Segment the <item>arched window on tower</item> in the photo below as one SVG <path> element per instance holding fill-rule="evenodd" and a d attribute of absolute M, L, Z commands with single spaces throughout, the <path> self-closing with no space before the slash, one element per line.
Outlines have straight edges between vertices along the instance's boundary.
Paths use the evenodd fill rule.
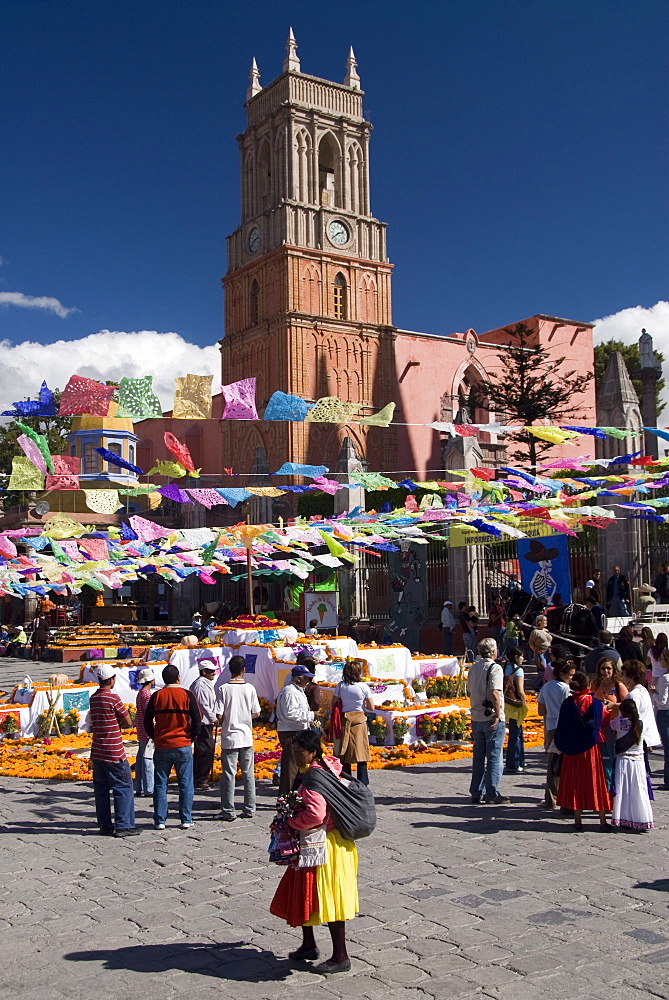
<path fill-rule="evenodd" d="M 254 279 L 251 284 L 249 300 L 250 306 L 250 325 L 255 327 L 259 322 L 259 300 L 260 292 L 258 283 L 256 279 Z"/>
<path fill-rule="evenodd" d="M 335 319 L 339 320 L 343 320 L 347 319 L 347 285 L 346 280 L 343 274 L 339 272 L 334 279 L 333 288 L 334 314 Z"/>
<path fill-rule="evenodd" d="M 259 201 L 259 210 L 263 211 L 271 206 L 272 184 L 271 152 L 269 142 L 265 139 L 261 145 L 258 157 L 258 170 L 257 177 Z"/>
<path fill-rule="evenodd" d="M 340 206 L 339 187 L 339 167 L 340 151 L 334 138 L 329 132 L 321 139 L 318 150 L 319 187 L 320 205 Z"/>

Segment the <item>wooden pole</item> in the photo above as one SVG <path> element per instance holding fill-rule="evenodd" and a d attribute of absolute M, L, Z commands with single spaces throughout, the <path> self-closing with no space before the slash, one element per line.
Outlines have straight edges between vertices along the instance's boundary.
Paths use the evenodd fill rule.
<path fill-rule="evenodd" d="M 247 547 L 247 599 L 249 610 L 249 614 L 253 615 L 254 613 L 253 587 L 252 568 L 252 551 L 251 547 Z M 247 525 L 250 525 L 250 515 L 246 516 Z"/>

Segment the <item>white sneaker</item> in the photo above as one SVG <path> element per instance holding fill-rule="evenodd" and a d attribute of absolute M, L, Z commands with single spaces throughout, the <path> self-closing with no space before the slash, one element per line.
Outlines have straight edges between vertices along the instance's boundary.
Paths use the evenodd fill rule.
<path fill-rule="evenodd" d="M 163 823 L 155 823 L 154 825 L 154 829 L 159 830 L 165 830 L 165 824 Z"/>
<path fill-rule="evenodd" d="M 188 823 L 181 823 L 180 828 L 183 830 L 189 829 L 195 826 L 194 822 L 190 822 Z"/>

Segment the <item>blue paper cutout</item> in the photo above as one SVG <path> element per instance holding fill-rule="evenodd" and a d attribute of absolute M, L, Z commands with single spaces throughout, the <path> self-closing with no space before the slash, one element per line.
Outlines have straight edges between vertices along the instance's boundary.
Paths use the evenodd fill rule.
<path fill-rule="evenodd" d="M 297 396 L 284 393 L 280 391 L 275 391 L 268 402 L 264 415 L 264 420 L 287 420 L 300 422 L 304 420 L 309 410 L 309 404 Z"/>

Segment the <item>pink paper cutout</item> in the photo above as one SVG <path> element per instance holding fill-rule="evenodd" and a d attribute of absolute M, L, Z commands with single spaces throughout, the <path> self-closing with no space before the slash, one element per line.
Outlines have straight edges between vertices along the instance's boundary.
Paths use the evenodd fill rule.
<path fill-rule="evenodd" d="M 96 561 L 106 560 L 108 557 L 108 548 L 106 540 L 102 539 L 81 539 L 78 543 L 80 550 L 87 554 L 90 559 Z"/>
<path fill-rule="evenodd" d="M 40 450 L 35 442 L 25 434 L 21 434 L 17 439 L 17 443 L 21 448 L 26 456 L 32 464 L 38 468 L 42 474 L 46 474 L 47 470 L 46 462 Z"/>
<path fill-rule="evenodd" d="M 195 500 L 209 509 L 213 506 L 218 505 L 227 505 L 227 502 L 216 490 L 212 489 L 188 488 L 187 491 Z"/>
<path fill-rule="evenodd" d="M 170 533 L 171 529 L 163 527 L 155 523 L 143 518 L 138 515 L 133 515 L 128 519 L 131 526 L 138 536 L 140 542 L 149 542 L 166 536 Z"/>
<path fill-rule="evenodd" d="M 68 415 L 82 415 L 87 414 L 107 416 L 109 411 L 109 406 L 114 390 L 114 386 L 107 386 L 94 380 L 73 375 L 69 380 L 62 394 L 59 409 L 59 416 Z"/>
<path fill-rule="evenodd" d="M 80 460 L 77 456 L 53 455 L 52 459 L 54 467 L 54 475 L 47 475 L 46 482 L 46 489 L 78 490 L 80 488 L 78 476 L 80 468 Z"/>
<path fill-rule="evenodd" d="M 225 401 L 225 406 L 220 419 L 257 420 L 258 416 L 255 403 L 256 377 L 250 377 L 228 385 L 221 385 L 221 391 Z"/>
<path fill-rule="evenodd" d="M 17 550 L 15 544 L 10 539 L 5 536 L 0 535 L 0 553 L 3 557 L 11 559 L 17 556 Z"/>

